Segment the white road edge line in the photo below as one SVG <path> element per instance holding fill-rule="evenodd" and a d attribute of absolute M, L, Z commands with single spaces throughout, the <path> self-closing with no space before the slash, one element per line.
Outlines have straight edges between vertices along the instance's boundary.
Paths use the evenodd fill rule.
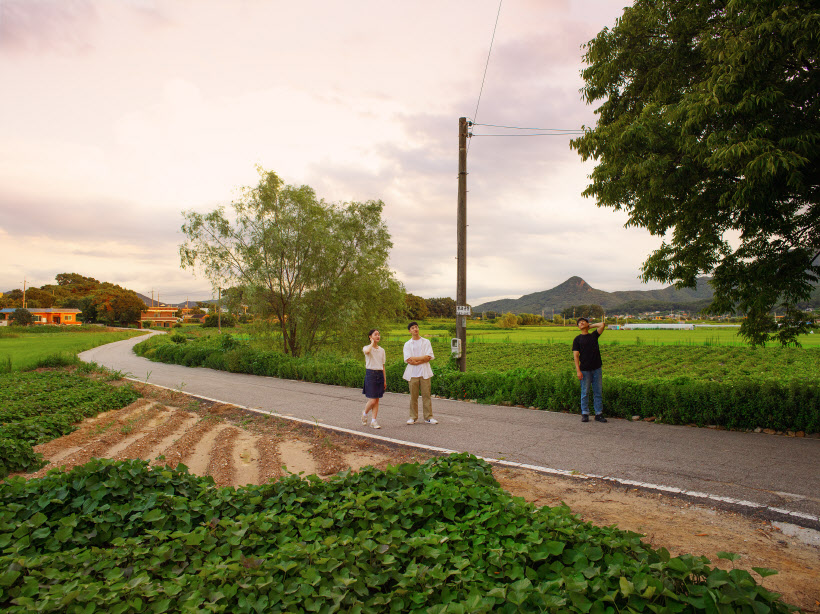
<path fill-rule="evenodd" d="M 820 517 L 804 513 L 792 511 L 781 508 L 776 508 L 748 501 L 678 488 L 596 474 L 582 474 L 577 472 L 515 462 L 476 455 L 480 459 L 492 464 L 516 468 L 529 469 L 540 473 L 584 479 L 601 479 L 627 486 L 632 486 L 726 503 L 758 510 L 767 510 L 781 515 L 790 516 L 820 523 Z M 182 390 L 150 383 L 137 378 L 125 377 L 124 379 L 184 394 L 216 403 L 231 405 L 245 410 L 311 425 L 316 425 L 339 432 L 446 454 L 462 453 L 454 450 L 396 439 L 327 424 L 317 420 L 309 420 L 265 410 L 207 397 Z"/>

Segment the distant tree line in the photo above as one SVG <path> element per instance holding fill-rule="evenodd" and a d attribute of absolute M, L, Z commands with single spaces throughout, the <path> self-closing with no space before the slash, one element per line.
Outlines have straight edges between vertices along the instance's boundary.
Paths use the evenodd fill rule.
<path fill-rule="evenodd" d="M 138 321 L 146 307 L 144 303 L 134 291 L 125 289 L 118 285 L 73 273 L 61 273 L 56 276 L 56 284 L 47 284 L 38 288 L 34 287 L 25 290 L 25 307 L 30 308 L 50 308 L 55 307 L 74 308 L 80 310 L 79 318 L 81 322 L 125 325 Z M 0 296 L 0 308 L 23 308 L 24 294 L 23 289 L 15 289 Z M 14 318 L 19 324 L 21 319 Z"/>
<path fill-rule="evenodd" d="M 404 295 L 407 312 L 407 317 L 412 320 L 423 320 L 428 317 L 437 318 L 456 318 L 456 301 L 449 297 L 442 297 L 425 299 L 415 295 L 408 293 Z"/>

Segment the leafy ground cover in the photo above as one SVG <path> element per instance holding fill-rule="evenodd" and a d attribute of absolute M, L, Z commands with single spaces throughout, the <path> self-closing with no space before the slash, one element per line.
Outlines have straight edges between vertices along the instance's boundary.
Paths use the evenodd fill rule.
<path fill-rule="evenodd" d="M 113 387 L 102 381 L 88 377 L 79 372 L 49 371 L 45 372 L 18 372 L 0 375 L 0 478 L 7 476 L 10 472 L 35 470 L 43 464 L 42 457 L 33 451 L 33 446 L 56 438 L 71 432 L 82 419 L 107 410 L 120 408 L 139 398 L 139 393 L 129 385 Z"/>
<path fill-rule="evenodd" d="M 637 534 L 582 522 L 564 506 L 537 508 L 501 490 L 486 463 L 468 455 L 455 455 L 418 464 L 391 466 L 385 471 L 367 468 L 323 481 L 294 475 L 260 486 L 215 489 L 211 478 L 192 476 L 183 468 L 150 468 L 144 461 L 94 461 L 67 473 L 54 472 L 41 479 L 10 478 L 0 488 L 0 604 L 6 612 L 258 612 L 311 611 L 392 612 L 613 612 L 788 612 L 791 608 L 761 586 L 748 571 L 713 569 L 704 557 L 670 555 L 645 545 Z M 758 578 L 774 572 L 765 568 L 755 568 Z"/>
<path fill-rule="evenodd" d="M 141 459 L 156 467 L 185 463 L 195 475 L 212 476 L 217 486 L 261 485 L 287 474 L 282 465 L 295 474 L 331 477 L 340 471 L 355 470 L 370 465 L 385 471 L 389 465 L 423 462 L 434 456 L 412 448 L 386 447 L 369 439 L 337 433 L 216 403 L 199 403 L 191 396 L 144 384 L 134 384 L 144 397 L 128 406 L 87 419 L 72 433 L 36 447 L 51 463 L 65 471 L 84 465 L 92 458 Z M 525 470 L 494 467 L 493 474 L 506 491 L 542 506 L 568 506 L 584 520 L 600 526 L 613 525 L 645 535 L 644 541 L 657 549 L 666 547 L 674 556 L 689 553 L 710 558 L 715 565 L 728 570 L 741 567 L 754 575 L 754 567 L 771 567 L 782 572 L 759 581 L 766 589 L 783 594 L 785 601 L 813 610 L 816 604 L 817 549 L 760 518 L 743 516 L 708 506 L 693 505 L 685 500 L 613 486 L 605 481 L 545 475 Z M 718 554 L 729 549 L 742 555 L 742 560 L 719 559 Z M 48 466 L 26 477 L 43 477 L 49 470 Z"/>
<path fill-rule="evenodd" d="M 59 355 L 71 357 L 79 353 L 99 346 L 145 333 L 141 331 L 115 331 L 99 327 L 77 327 L 73 328 L 50 326 L 23 328 L 12 327 L 7 330 L 0 329 L 0 373 L 30 369 L 46 356 Z"/>

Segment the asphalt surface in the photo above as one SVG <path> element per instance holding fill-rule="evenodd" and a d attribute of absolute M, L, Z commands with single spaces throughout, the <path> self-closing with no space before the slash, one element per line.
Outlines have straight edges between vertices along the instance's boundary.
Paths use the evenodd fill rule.
<path fill-rule="evenodd" d="M 121 372 L 134 379 L 179 390 L 192 395 L 220 401 L 411 444 L 468 452 L 478 456 L 562 471 L 640 483 L 642 488 L 660 487 L 708 495 L 733 507 L 740 500 L 740 508 L 787 517 L 795 515 L 796 523 L 820 529 L 820 438 L 802 438 L 666 425 L 609 418 L 608 423 L 581 422 L 579 415 L 488 405 L 434 398 L 433 409 L 439 425 L 406 425 L 410 398 L 407 394 L 386 393 L 379 406 L 380 431 L 361 425 L 360 417 L 365 401 L 360 389 L 348 388 L 158 363 L 136 356 L 131 349 L 143 336 L 91 349 L 79 355 L 81 359 Z"/>

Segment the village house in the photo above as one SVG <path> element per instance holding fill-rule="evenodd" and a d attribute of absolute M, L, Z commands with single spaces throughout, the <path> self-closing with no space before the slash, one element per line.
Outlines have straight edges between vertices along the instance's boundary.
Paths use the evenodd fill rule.
<path fill-rule="evenodd" d="M 81 325 L 82 323 L 78 318 L 81 310 L 73 308 L 64 308 L 55 307 L 51 308 L 26 308 L 33 315 L 33 325 Z M 16 308 L 5 308 L 0 310 L 0 326 L 9 325 L 10 319 Z"/>
<path fill-rule="evenodd" d="M 141 313 L 139 324 L 139 328 L 146 328 L 145 323 L 150 322 L 150 326 L 159 327 L 164 327 L 168 328 L 181 321 L 175 314 L 179 311 L 179 308 L 174 306 L 159 305 L 146 307 L 146 310 Z"/>

